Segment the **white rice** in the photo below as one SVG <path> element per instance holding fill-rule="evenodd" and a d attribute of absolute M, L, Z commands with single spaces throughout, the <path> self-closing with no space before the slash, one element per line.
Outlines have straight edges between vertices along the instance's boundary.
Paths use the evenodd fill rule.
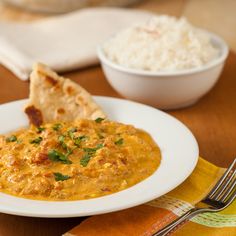
<path fill-rule="evenodd" d="M 219 56 L 219 50 L 212 45 L 210 38 L 208 34 L 192 26 L 185 18 L 177 19 L 173 17 L 163 15 L 161 16 L 153 17 L 147 22 L 142 24 L 136 25 L 124 30 L 119 33 L 105 44 L 103 49 L 107 58 L 116 63 L 125 67 L 151 71 L 174 71 L 200 67 L 210 62 Z"/>

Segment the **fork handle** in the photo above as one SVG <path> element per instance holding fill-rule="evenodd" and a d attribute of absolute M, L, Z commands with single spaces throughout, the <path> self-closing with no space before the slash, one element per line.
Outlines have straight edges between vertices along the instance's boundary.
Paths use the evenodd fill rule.
<path fill-rule="evenodd" d="M 163 228 L 159 231 L 158 232 L 153 234 L 153 236 L 164 236 L 168 234 L 172 231 L 173 231 L 179 226 L 191 219 L 193 217 L 201 213 L 207 212 L 207 209 L 192 208 L 181 216 L 170 223 Z"/>

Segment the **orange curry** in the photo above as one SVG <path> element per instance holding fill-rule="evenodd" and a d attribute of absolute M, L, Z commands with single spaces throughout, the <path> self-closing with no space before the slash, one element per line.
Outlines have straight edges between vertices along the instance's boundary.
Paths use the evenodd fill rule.
<path fill-rule="evenodd" d="M 120 191 L 136 184 L 154 173 L 160 164 L 161 156 L 160 150 L 149 134 L 130 125 L 126 125 L 119 123 L 99 118 L 95 120 L 80 120 L 68 123 L 63 122 L 45 124 L 39 127 L 32 126 L 27 129 L 23 129 L 6 136 L 0 136 L 0 191 L 20 197 L 33 199 L 54 201 L 71 200 L 78 200 L 98 197 Z"/>

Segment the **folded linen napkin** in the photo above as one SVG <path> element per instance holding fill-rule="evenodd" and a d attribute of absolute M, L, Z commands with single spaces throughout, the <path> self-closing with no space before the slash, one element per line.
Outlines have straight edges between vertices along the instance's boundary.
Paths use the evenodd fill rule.
<path fill-rule="evenodd" d="M 141 11 L 116 8 L 89 8 L 64 15 L 53 17 L 30 23 L 18 23 L 0 22 L 0 62 L 9 69 L 22 80 L 27 80 L 33 64 L 36 61 L 44 62 L 57 71 L 64 71 L 79 68 L 97 63 L 96 50 L 96 46 L 121 29 L 135 23 L 147 20 L 151 17 L 151 13 Z"/>
<path fill-rule="evenodd" d="M 65 236 L 117 236 L 150 236 L 159 229 L 192 207 L 197 202 L 201 200 L 209 191 L 214 185 L 223 173 L 224 169 L 217 167 L 210 163 L 200 158 L 198 162 L 197 166 L 189 178 L 181 185 L 169 193 L 146 204 L 117 212 L 95 216 L 88 218 L 79 225 L 68 232 L 63 235 Z M 191 221 L 173 233 L 173 235 L 186 236 L 236 236 L 236 200 L 231 206 L 222 212 L 218 213 L 207 213 L 196 216 Z"/>

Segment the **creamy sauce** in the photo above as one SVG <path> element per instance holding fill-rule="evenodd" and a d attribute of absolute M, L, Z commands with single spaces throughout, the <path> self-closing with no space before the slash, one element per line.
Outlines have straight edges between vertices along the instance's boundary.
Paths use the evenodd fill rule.
<path fill-rule="evenodd" d="M 89 120 L 81 120 L 69 123 L 55 123 L 45 124 L 39 128 L 33 126 L 28 129 L 23 129 L 9 135 L 4 136 L 0 136 L 0 191 L 20 197 L 52 201 L 88 199 L 114 193 L 120 191 L 136 184 L 154 173 L 160 164 L 161 156 L 160 150 L 149 134 L 132 126 L 105 120 L 99 119 L 95 121 Z"/>

